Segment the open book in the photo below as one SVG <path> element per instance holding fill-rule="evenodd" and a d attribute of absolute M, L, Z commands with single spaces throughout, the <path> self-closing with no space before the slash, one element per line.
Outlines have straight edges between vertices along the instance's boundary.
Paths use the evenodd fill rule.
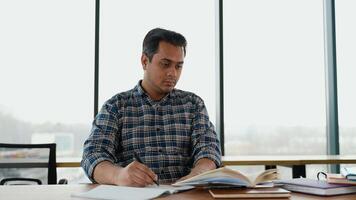
<path fill-rule="evenodd" d="M 354 181 L 356 181 L 356 168 L 354 167 L 342 167 L 341 170 L 341 174 L 349 180 Z"/>
<path fill-rule="evenodd" d="M 278 178 L 277 169 L 270 169 L 258 174 L 255 174 L 247 176 L 236 170 L 231 169 L 227 167 L 223 167 L 217 169 L 211 170 L 190 178 L 182 181 L 177 182 L 172 185 L 177 186 L 183 186 L 187 185 L 196 186 L 242 186 L 254 188 L 254 187 L 258 187 L 258 184 L 273 180 Z"/>

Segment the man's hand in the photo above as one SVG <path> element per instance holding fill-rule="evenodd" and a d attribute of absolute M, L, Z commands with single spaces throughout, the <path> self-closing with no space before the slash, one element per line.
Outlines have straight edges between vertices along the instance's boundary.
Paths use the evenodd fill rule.
<path fill-rule="evenodd" d="M 153 184 L 153 180 L 157 181 L 157 175 L 150 169 L 147 166 L 136 161 L 134 161 L 128 165 L 124 168 L 119 169 L 117 174 L 115 176 L 116 179 L 114 180 L 116 185 L 135 186 L 142 187 Z"/>
<path fill-rule="evenodd" d="M 177 181 L 177 182 L 182 181 L 197 175 L 210 170 L 215 169 L 216 169 L 216 167 L 215 163 L 211 160 L 206 158 L 203 158 L 198 160 L 194 167 L 189 174 L 183 177 L 178 180 Z"/>
<path fill-rule="evenodd" d="M 150 169 L 147 166 L 136 161 L 134 161 L 125 167 L 124 168 L 116 166 L 111 163 L 107 161 L 103 161 L 97 165 L 94 171 L 94 178 L 98 183 L 103 184 L 112 184 L 116 185 L 129 186 L 142 187 L 153 184 L 153 180 L 157 180 L 158 178 L 156 174 Z"/>

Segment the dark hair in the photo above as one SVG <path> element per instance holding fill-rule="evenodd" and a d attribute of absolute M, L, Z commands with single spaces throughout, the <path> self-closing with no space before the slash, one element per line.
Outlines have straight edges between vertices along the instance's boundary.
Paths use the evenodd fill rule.
<path fill-rule="evenodd" d="M 184 55 L 185 57 L 186 53 L 186 48 L 187 42 L 184 36 L 179 33 L 172 31 L 160 28 L 156 28 L 151 30 L 150 30 L 146 35 L 143 41 L 143 48 L 142 53 L 146 55 L 149 59 L 149 61 L 151 61 L 154 54 L 157 53 L 159 44 L 160 41 L 164 41 L 169 43 L 175 46 L 182 47 L 183 47 Z"/>

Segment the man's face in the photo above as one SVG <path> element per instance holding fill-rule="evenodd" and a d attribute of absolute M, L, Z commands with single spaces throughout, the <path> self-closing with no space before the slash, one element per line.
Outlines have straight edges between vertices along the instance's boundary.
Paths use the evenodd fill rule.
<path fill-rule="evenodd" d="M 159 96 L 162 97 L 168 93 L 173 90 L 178 81 L 180 77 L 183 65 L 184 59 L 184 53 L 182 47 L 178 47 L 166 42 L 162 41 L 159 43 L 159 47 L 157 53 L 153 55 L 151 63 L 146 55 L 142 55 L 141 60 L 143 66 L 144 72 L 144 80 L 146 88 L 147 92 L 155 97 Z"/>

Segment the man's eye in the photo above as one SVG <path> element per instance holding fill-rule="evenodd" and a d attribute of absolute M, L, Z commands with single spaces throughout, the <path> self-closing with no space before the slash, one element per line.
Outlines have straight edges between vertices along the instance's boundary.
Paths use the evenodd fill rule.
<path fill-rule="evenodd" d="M 169 67 L 170 64 L 167 62 L 161 62 L 161 65 L 165 67 Z"/>
<path fill-rule="evenodd" d="M 180 69 L 184 66 L 182 65 L 176 65 L 177 70 L 178 69 Z"/>

